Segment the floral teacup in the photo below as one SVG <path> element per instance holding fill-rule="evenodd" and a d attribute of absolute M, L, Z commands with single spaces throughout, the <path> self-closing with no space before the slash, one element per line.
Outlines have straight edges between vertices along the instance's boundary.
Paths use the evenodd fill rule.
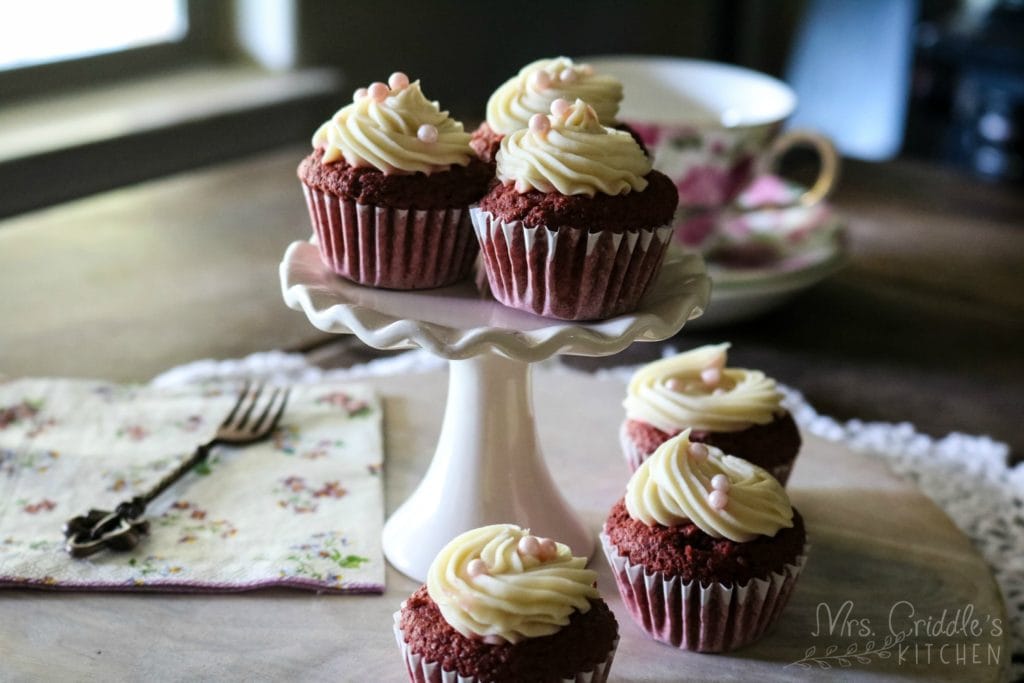
<path fill-rule="evenodd" d="M 819 178 L 797 201 L 807 207 L 821 201 L 829 194 L 837 179 L 839 160 L 833 145 L 821 134 L 797 130 L 780 135 L 782 125 L 795 108 L 797 97 L 787 85 L 769 76 L 735 66 L 695 60 L 641 56 L 637 57 L 598 57 L 587 60 L 599 71 L 621 78 L 626 94 L 618 117 L 636 131 L 653 156 L 654 165 L 677 184 L 682 211 L 717 209 L 728 205 L 759 175 L 772 172 L 781 156 L 792 147 L 810 145 L 820 156 Z"/>

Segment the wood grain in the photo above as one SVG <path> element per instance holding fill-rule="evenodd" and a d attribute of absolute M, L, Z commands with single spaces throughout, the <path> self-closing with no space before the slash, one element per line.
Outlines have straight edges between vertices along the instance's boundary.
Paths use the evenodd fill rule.
<path fill-rule="evenodd" d="M 777 628 L 758 644 L 730 655 L 703 655 L 674 651 L 647 638 L 626 616 L 603 557 L 595 557 L 600 589 L 619 617 L 622 639 L 612 672 L 612 681 L 727 680 L 817 680 L 822 672 L 787 665 L 803 657 L 808 647 L 860 645 L 885 636 L 889 611 L 902 600 L 912 604 L 919 617 L 952 620 L 952 612 L 971 604 L 978 619 L 1006 618 L 992 575 L 966 538 L 915 488 L 891 474 L 881 463 L 819 439 L 807 436 L 790 485 L 792 498 L 807 520 L 812 546 L 810 560 L 788 608 Z M 416 584 L 390 570 L 386 596 L 321 596 L 280 590 L 238 595 L 55 594 L 24 590 L 0 592 L 0 672 L 5 680 L 59 679 L 260 680 L 401 681 L 405 677 L 390 630 L 390 615 Z M 577 373 L 537 371 L 534 383 L 539 432 L 552 472 L 569 498 L 596 533 L 610 505 L 621 494 L 628 473 L 617 447 L 616 431 L 621 417 L 622 384 Z M 424 471 L 439 430 L 446 376 L 435 373 L 372 380 L 386 398 L 386 492 L 389 511 L 402 501 Z M 1006 630 L 999 636 L 972 638 L 915 636 L 904 642 L 919 645 L 918 661 L 874 658 L 841 671 L 843 680 L 998 680 L 1009 657 Z M 852 600 L 852 619 L 868 619 L 876 636 L 813 635 L 824 603 L 835 613 Z M 943 664 L 937 648 L 955 642 L 980 643 L 983 663 Z M 924 644 L 933 644 L 929 662 L 922 661 Z M 989 659 L 988 646 L 999 649 L 999 658 Z"/>

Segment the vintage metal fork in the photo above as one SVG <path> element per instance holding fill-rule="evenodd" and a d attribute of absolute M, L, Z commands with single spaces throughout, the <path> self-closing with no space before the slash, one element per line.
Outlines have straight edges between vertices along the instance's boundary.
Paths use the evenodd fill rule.
<path fill-rule="evenodd" d="M 94 509 L 83 515 L 68 520 L 63 529 L 66 540 L 65 549 L 73 558 L 85 558 L 105 549 L 120 551 L 132 550 L 149 530 L 149 522 L 142 518 L 148 504 L 197 465 L 206 460 L 213 447 L 221 444 L 240 445 L 251 444 L 268 438 L 274 430 L 285 410 L 290 390 L 276 388 L 265 397 L 266 389 L 261 383 L 253 386 L 246 382 L 232 410 L 221 424 L 212 440 L 198 447 L 193 454 L 148 491 L 123 502 L 113 512 Z"/>

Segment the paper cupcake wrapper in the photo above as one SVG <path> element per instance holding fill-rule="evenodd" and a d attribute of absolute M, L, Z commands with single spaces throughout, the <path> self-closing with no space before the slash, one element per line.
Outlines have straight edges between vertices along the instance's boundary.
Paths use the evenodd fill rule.
<path fill-rule="evenodd" d="M 635 472 L 646 458 L 648 454 L 638 448 L 629 436 L 627 428 L 627 421 L 623 421 L 620 427 L 619 436 L 621 447 L 625 458 L 631 472 Z"/>
<path fill-rule="evenodd" d="M 399 627 L 401 611 L 393 613 L 393 630 L 411 683 L 485 683 L 476 676 L 461 676 L 456 671 L 443 669 L 440 663 L 428 661 L 418 653 L 413 653 L 405 640 L 404 633 Z M 572 677 L 561 679 L 566 683 L 606 683 L 619 640 L 617 636 L 606 659 L 594 667 L 592 671 L 578 673 Z"/>
<path fill-rule="evenodd" d="M 606 231 L 593 233 L 580 229 L 565 228 L 558 230 L 547 227 L 525 227 L 519 221 L 505 222 L 478 207 L 471 207 L 470 212 L 493 296 L 505 305 L 544 316 L 568 320 L 591 320 L 612 317 L 635 309 L 657 274 L 670 241 L 672 227 L 667 225 L 656 228 L 628 230 L 621 233 Z"/>
<path fill-rule="evenodd" d="M 357 203 L 303 184 L 302 186 L 322 261 L 335 273 L 359 284 L 382 288 L 406 290 L 434 288 L 451 284 L 469 275 L 479 250 L 465 207 L 429 210 L 395 209 Z"/>
<path fill-rule="evenodd" d="M 600 538 L 624 602 L 635 622 L 654 639 L 681 649 L 702 652 L 725 652 L 750 644 L 761 638 L 769 628 L 777 622 L 788 601 L 797 579 L 806 563 L 807 545 L 792 564 L 787 564 L 781 573 L 772 573 L 768 579 L 754 579 L 744 586 L 728 586 L 718 583 L 702 586 L 699 581 L 685 582 L 678 576 L 670 576 L 662 572 L 648 572 L 643 566 L 630 563 L 628 559 L 619 555 L 606 534 L 602 531 Z"/>
<path fill-rule="evenodd" d="M 622 451 L 631 472 L 635 472 L 651 453 L 646 452 L 639 448 L 629 436 L 627 428 L 627 421 L 623 421 L 619 430 L 619 438 Z M 793 467 L 792 459 L 790 462 L 765 468 L 785 487 Z"/>

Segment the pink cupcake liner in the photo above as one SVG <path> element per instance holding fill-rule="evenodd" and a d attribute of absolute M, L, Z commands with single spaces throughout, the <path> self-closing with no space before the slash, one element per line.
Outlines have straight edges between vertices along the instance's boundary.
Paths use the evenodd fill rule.
<path fill-rule="evenodd" d="M 323 263 L 337 274 L 359 284 L 382 288 L 404 290 L 433 288 L 448 285 L 467 277 L 471 272 L 478 250 L 466 207 L 429 210 L 396 209 L 360 204 L 303 184 L 303 190 Z"/>
<path fill-rule="evenodd" d="M 477 207 L 471 207 L 470 214 L 483 256 L 483 261 L 493 297 L 505 305 L 539 315 L 567 320 L 591 320 L 612 317 L 636 309 L 657 274 L 669 244 L 672 226 L 630 230 L 619 233 L 604 231 L 593 233 L 574 228 L 525 227 L 520 221 L 506 222 Z"/>
<path fill-rule="evenodd" d="M 457 671 L 443 669 L 439 662 L 430 662 L 419 654 L 411 651 L 399 625 L 401 612 L 394 612 L 393 630 L 411 682 L 416 683 L 485 683 L 475 676 L 460 676 Z M 619 640 L 616 636 L 606 660 L 596 665 L 592 671 L 578 673 L 572 677 L 561 679 L 566 683 L 606 683 Z"/>
<path fill-rule="evenodd" d="M 651 453 L 641 450 L 629 436 L 627 428 L 627 421 L 623 421 L 619 430 L 620 445 L 625 459 L 631 472 L 635 472 Z M 796 457 L 789 462 L 765 468 L 774 477 L 785 487 L 791 472 Z"/>
<path fill-rule="evenodd" d="M 742 586 L 727 586 L 716 582 L 704 587 L 699 581 L 684 582 L 680 577 L 658 572 L 649 572 L 641 565 L 633 565 L 627 558 L 620 556 L 607 535 L 602 531 L 600 538 L 624 602 L 636 624 L 654 639 L 681 649 L 702 652 L 725 652 L 750 644 L 761 638 L 778 620 L 788 601 L 796 581 L 806 563 L 807 545 L 792 564 L 787 564 L 781 573 L 773 573 L 766 579 L 755 579 Z"/>

